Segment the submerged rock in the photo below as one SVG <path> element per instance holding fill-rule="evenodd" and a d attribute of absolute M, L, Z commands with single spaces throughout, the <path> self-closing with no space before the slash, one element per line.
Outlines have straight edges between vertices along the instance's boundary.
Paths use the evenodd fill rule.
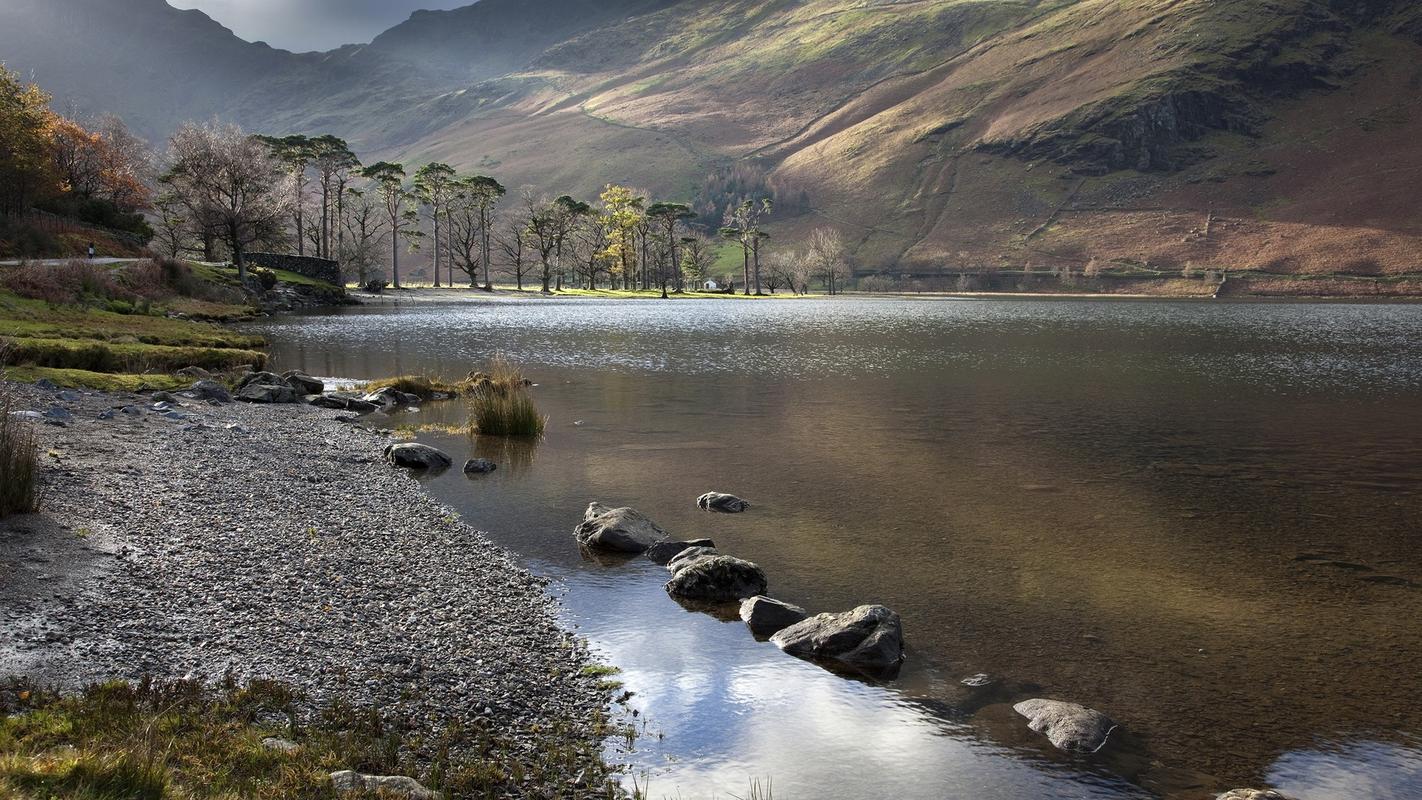
<path fill-rule="evenodd" d="M 1218 796 L 1217 800 L 1295 800 L 1292 797 L 1274 790 L 1240 789 L 1234 789 Z"/>
<path fill-rule="evenodd" d="M 665 566 L 687 549 L 698 547 L 715 548 L 714 542 L 708 538 L 686 541 L 661 541 L 646 550 L 646 556 L 654 563 Z"/>
<path fill-rule="evenodd" d="M 630 553 L 642 553 L 654 544 L 668 538 L 668 534 L 643 513 L 632 508 L 611 508 L 594 501 L 586 510 L 583 521 L 575 530 L 575 535 L 579 543 L 584 546 Z"/>
<path fill-rule="evenodd" d="M 835 660 L 861 669 L 880 671 L 897 666 L 903 659 L 901 622 L 898 614 L 882 605 L 865 605 L 848 612 L 819 614 L 781 630 L 771 637 L 771 642 L 785 652 L 802 658 Z"/>
<path fill-rule="evenodd" d="M 399 467 L 420 470 L 435 470 L 448 468 L 453 462 L 450 456 L 435 448 L 417 443 L 401 443 L 388 446 L 384 452 L 386 460 Z"/>
<path fill-rule="evenodd" d="M 331 783 L 338 794 L 352 794 L 357 793 L 370 795 L 403 797 L 412 800 L 439 800 L 439 794 L 423 786 L 412 778 L 404 776 L 381 776 L 361 774 L 350 770 L 345 770 L 330 773 Z"/>
<path fill-rule="evenodd" d="M 739 615 L 755 636 L 768 637 L 791 625 L 796 624 L 806 619 L 808 615 L 804 608 L 760 595 L 743 600 L 740 607 Z"/>
<path fill-rule="evenodd" d="M 1099 712 L 1074 703 L 1044 699 L 1033 699 L 1017 703 L 1013 708 L 1017 713 L 1028 719 L 1031 730 L 1045 735 L 1054 746 L 1067 752 L 1086 753 L 1097 752 L 1104 744 L 1116 725 L 1110 718 Z"/>
<path fill-rule="evenodd" d="M 465 474 L 486 474 L 494 472 L 498 469 L 498 465 L 489 459 L 479 458 L 467 460 L 464 466 L 463 470 Z"/>
<path fill-rule="evenodd" d="M 732 602 L 764 593 L 767 586 L 766 576 L 758 566 L 750 562 L 724 555 L 695 558 L 678 569 L 665 587 L 669 595 L 680 599 L 717 603 Z"/>
<path fill-rule="evenodd" d="M 716 492 L 709 492 L 698 497 L 697 504 L 701 509 L 711 511 L 725 513 L 740 513 L 746 511 L 751 506 L 748 502 L 734 495 Z"/>

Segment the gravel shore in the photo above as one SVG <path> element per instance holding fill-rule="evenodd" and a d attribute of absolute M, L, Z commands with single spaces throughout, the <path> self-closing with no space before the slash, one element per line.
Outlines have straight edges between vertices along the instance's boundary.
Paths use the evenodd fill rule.
<path fill-rule="evenodd" d="M 335 419 L 343 413 L 302 406 L 213 405 L 184 398 L 176 409 L 155 409 L 152 396 L 57 392 L 19 385 L 21 407 L 66 418 L 63 425 L 40 424 L 45 493 L 42 513 L 0 521 L 0 676 L 27 674 L 43 682 L 72 686 L 105 679 L 142 677 L 271 678 L 303 689 L 315 707 L 338 700 L 375 710 L 415 734 L 437 734 L 452 725 L 482 725 L 532 759 L 545 744 L 531 730 L 567 723 L 574 738 L 593 743 L 592 720 L 607 701 L 594 679 L 579 673 L 590 659 L 583 645 L 559 627 L 543 583 L 449 509 L 427 496 L 409 475 L 382 462 L 388 435 Z"/>

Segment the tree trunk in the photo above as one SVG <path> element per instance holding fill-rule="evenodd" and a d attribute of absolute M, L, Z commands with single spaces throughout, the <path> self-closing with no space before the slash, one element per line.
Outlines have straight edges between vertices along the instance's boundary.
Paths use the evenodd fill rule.
<path fill-rule="evenodd" d="M 433 217 L 433 282 L 434 288 L 441 288 L 440 275 L 440 260 L 439 213 L 436 208 Z"/>
<path fill-rule="evenodd" d="M 744 284 L 744 295 L 749 296 L 751 292 L 750 259 L 750 248 L 743 242 L 743 262 Z"/>
<path fill-rule="evenodd" d="M 398 252 L 399 248 L 398 241 L 398 229 L 396 229 L 393 239 L 392 252 L 392 285 L 397 290 L 401 288 L 399 273 L 399 265 Z"/>
<path fill-rule="evenodd" d="M 759 241 L 757 241 L 753 249 L 754 269 L 755 294 L 758 296 L 762 294 L 759 258 Z"/>

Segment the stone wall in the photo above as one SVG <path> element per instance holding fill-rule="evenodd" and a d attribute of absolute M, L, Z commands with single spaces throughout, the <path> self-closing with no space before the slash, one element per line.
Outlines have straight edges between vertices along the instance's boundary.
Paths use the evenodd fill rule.
<path fill-rule="evenodd" d="M 344 285 L 339 265 L 336 261 L 311 257 L 254 252 L 246 254 L 246 258 L 249 263 L 263 268 L 283 270 L 332 284 L 339 287 Z"/>

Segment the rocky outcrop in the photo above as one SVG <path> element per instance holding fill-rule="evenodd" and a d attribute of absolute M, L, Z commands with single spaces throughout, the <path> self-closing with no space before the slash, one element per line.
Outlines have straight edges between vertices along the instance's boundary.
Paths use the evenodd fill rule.
<path fill-rule="evenodd" d="M 629 553 L 642 553 L 655 544 L 668 538 L 668 533 L 641 512 L 631 508 L 612 508 L 593 501 L 586 510 L 583 521 L 575 528 L 575 535 L 579 543 L 586 547 Z"/>
<path fill-rule="evenodd" d="M 263 404 L 290 404 L 299 402 L 301 398 L 295 389 L 284 383 L 278 384 L 252 383 L 241 388 L 234 399 L 244 402 Z"/>
<path fill-rule="evenodd" d="M 232 402 L 232 395 L 225 386 L 213 380 L 207 379 L 202 379 L 195 382 L 187 391 L 193 398 L 201 400 L 210 400 L 222 403 Z"/>
<path fill-rule="evenodd" d="M 667 593 L 678 599 L 714 603 L 732 602 L 764 593 L 767 587 L 766 575 L 758 566 L 750 562 L 724 555 L 716 555 L 691 559 L 678 569 L 665 587 Z"/>
<path fill-rule="evenodd" d="M 1092 753 L 1098 751 L 1106 742 L 1116 725 L 1110 718 L 1099 712 L 1074 703 L 1045 699 L 1032 699 L 1016 704 L 1013 708 L 1017 713 L 1028 719 L 1031 730 L 1045 735 L 1054 746 L 1063 751 L 1079 753 Z"/>
<path fill-rule="evenodd" d="M 859 669 L 876 672 L 892 669 L 902 661 L 903 651 L 901 622 L 898 614 L 882 605 L 865 605 L 844 613 L 825 613 L 814 616 L 779 631 L 771 637 L 771 642 L 788 654 L 808 659 L 837 661 Z"/>
<path fill-rule="evenodd" d="M 716 492 L 709 492 L 699 497 L 697 501 L 698 507 L 704 510 L 723 513 L 740 513 L 750 509 L 750 503 L 734 495 Z"/>
<path fill-rule="evenodd" d="M 760 595 L 743 600 L 740 607 L 739 615 L 756 637 L 769 637 L 785 628 L 805 620 L 808 616 L 806 610 L 797 606 Z"/>
<path fill-rule="evenodd" d="M 384 452 L 386 460 L 399 467 L 416 470 L 439 470 L 448 468 L 453 463 L 451 457 L 439 450 L 430 446 L 416 443 L 402 443 L 389 445 Z"/>
<path fill-rule="evenodd" d="M 307 395 L 319 395 L 325 392 L 325 384 L 321 381 L 298 371 L 289 371 L 282 376 L 290 386 Z"/>
<path fill-rule="evenodd" d="M 698 539 L 686 541 L 662 541 L 648 548 L 645 554 L 649 560 L 656 564 L 665 566 L 685 551 L 692 548 L 715 548 L 714 542 L 709 539 Z"/>
<path fill-rule="evenodd" d="M 1295 800 L 1292 797 L 1274 790 L 1238 789 L 1234 789 L 1218 796 L 1217 800 Z"/>
<path fill-rule="evenodd" d="M 362 774 L 349 770 L 330 773 L 330 777 L 335 791 L 340 795 L 353 794 L 408 798 L 410 800 L 440 800 L 440 794 L 425 787 L 412 778 L 404 776 L 379 776 Z"/>

